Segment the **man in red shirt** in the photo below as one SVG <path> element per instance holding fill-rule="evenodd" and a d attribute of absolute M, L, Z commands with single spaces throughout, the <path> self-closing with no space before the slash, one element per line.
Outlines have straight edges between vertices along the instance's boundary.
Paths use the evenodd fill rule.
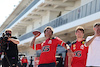
<path fill-rule="evenodd" d="M 26 56 L 25 58 L 25 54 L 21 61 L 22 63 L 22 67 L 27 67 L 28 61 Z"/>
<path fill-rule="evenodd" d="M 72 57 L 68 57 L 69 61 L 68 59 L 68 67 L 86 67 L 87 51 L 88 51 L 87 47 L 85 47 L 84 42 L 85 44 L 85 39 L 83 38 L 84 36 L 84 28 L 80 26 L 78 26 L 75 31 L 75 34 L 77 39 L 72 43 L 71 48 L 72 52 L 74 53 L 74 57 L 70 58 Z"/>
<path fill-rule="evenodd" d="M 61 38 L 56 37 L 52 37 L 53 33 L 53 28 L 49 26 L 48 26 L 44 29 L 44 33 L 46 40 L 40 44 L 36 44 L 36 50 L 39 50 L 40 48 L 41 52 L 39 63 L 39 67 L 55 67 L 56 65 L 56 60 L 55 56 L 56 52 L 56 48 L 58 45 L 58 44 L 64 47 L 66 48 L 64 49 L 68 49 L 69 48 L 65 46 L 65 42 L 60 39 Z M 38 35 L 37 33 L 36 37 L 35 35 L 31 43 L 31 48 L 32 46 L 34 50 L 34 48 L 35 40 Z"/>

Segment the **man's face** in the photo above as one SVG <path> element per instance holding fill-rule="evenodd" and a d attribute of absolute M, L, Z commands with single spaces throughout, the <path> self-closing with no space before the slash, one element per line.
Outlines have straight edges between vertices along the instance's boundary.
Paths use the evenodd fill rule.
<path fill-rule="evenodd" d="M 52 36 L 52 32 L 51 29 L 46 29 L 45 34 L 44 32 L 45 36 L 46 37 L 51 37 Z"/>
<path fill-rule="evenodd" d="M 94 27 L 95 34 L 99 36 L 100 36 L 100 25 L 98 25 Z"/>
<path fill-rule="evenodd" d="M 79 30 L 78 29 L 75 33 L 76 37 L 79 38 L 83 38 L 84 36 L 84 35 L 83 31 Z"/>
<path fill-rule="evenodd" d="M 11 34 L 11 31 L 6 31 L 6 34 Z"/>

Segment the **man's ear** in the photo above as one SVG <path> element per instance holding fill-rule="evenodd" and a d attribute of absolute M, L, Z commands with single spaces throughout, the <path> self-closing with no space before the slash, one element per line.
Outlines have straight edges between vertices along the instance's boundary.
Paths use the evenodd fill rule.
<path fill-rule="evenodd" d="M 92 29 L 95 31 L 95 28 Z"/>

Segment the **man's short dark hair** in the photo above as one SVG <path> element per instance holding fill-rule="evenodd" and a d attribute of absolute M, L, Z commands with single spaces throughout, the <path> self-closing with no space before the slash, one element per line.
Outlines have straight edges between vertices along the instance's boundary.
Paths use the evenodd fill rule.
<path fill-rule="evenodd" d="M 82 26 L 78 26 L 75 31 L 76 33 L 78 30 L 83 31 L 84 34 L 84 28 Z"/>
<path fill-rule="evenodd" d="M 100 26 L 100 22 L 96 22 L 93 27 Z"/>
<path fill-rule="evenodd" d="M 52 35 L 54 31 L 52 27 L 51 26 L 47 26 L 44 30 L 44 34 L 46 30 L 49 29 L 52 31 Z"/>

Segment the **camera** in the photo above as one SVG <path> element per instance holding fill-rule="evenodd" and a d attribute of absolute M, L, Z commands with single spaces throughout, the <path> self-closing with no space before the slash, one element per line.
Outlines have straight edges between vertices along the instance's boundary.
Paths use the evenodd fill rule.
<path fill-rule="evenodd" d="M 7 33 L 6 34 L 4 33 L 3 32 L 2 37 L 0 37 L 0 52 L 4 52 L 6 50 L 7 46 L 6 43 L 7 45 L 7 40 L 9 36 L 10 38 L 11 34 Z"/>

